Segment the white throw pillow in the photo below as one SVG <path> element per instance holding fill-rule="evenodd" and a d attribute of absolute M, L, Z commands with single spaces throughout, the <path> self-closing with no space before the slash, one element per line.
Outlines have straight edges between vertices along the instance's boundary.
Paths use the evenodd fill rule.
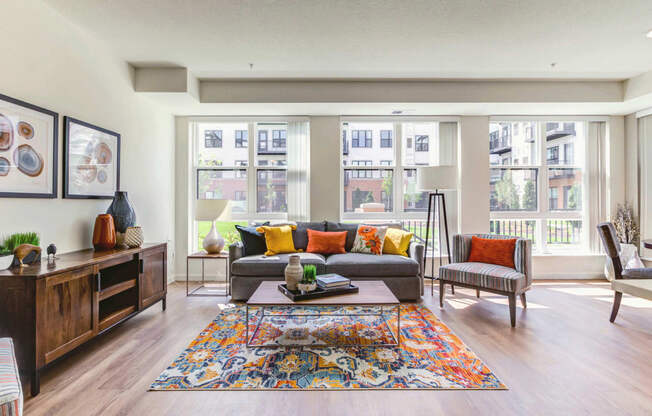
<path fill-rule="evenodd" d="M 623 270 L 639 268 L 643 268 L 645 267 L 639 256 L 637 247 L 632 244 L 621 244 L 621 250 L 619 254 L 620 259 Z M 608 280 L 611 281 L 615 279 L 615 274 L 611 258 L 607 256 L 605 266 L 605 275 Z"/>

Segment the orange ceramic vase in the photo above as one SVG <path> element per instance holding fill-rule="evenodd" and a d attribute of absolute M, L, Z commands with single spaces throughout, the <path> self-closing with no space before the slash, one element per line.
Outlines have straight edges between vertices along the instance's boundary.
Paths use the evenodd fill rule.
<path fill-rule="evenodd" d="M 109 214 L 101 214 L 96 217 L 93 235 L 93 245 L 96 250 L 105 250 L 114 248 L 116 244 L 116 232 L 113 217 Z"/>

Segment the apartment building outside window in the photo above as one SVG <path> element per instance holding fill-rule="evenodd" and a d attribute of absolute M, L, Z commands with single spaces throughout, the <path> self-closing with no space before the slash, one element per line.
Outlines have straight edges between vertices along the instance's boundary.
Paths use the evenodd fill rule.
<path fill-rule="evenodd" d="M 586 172 L 586 155 L 588 122 L 511 121 L 490 122 L 489 142 L 490 146 L 490 231 L 497 234 L 514 235 L 532 239 L 538 252 L 587 248 L 587 235 L 585 227 L 588 214 L 583 202 L 588 184 Z M 573 150 L 578 149 L 577 155 Z"/>
<path fill-rule="evenodd" d="M 429 136 L 427 135 L 419 135 L 415 137 L 415 151 L 420 152 L 428 152 L 429 150 Z"/>
<path fill-rule="evenodd" d="M 384 148 L 391 148 L 392 146 L 392 130 L 381 130 L 380 133 L 380 146 Z"/>
<path fill-rule="evenodd" d="M 235 133 L 235 147 L 238 148 L 246 148 L 248 144 L 248 131 L 246 130 L 236 130 Z"/>
<path fill-rule="evenodd" d="M 352 139 L 351 143 L 351 147 L 356 148 L 372 148 L 372 130 L 351 130 L 351 137 Z"/>
<path fill-rule="evenodd" d="M 222 148 L 222 130 L 204 130 L 204 147 L 209 148 Z"/>

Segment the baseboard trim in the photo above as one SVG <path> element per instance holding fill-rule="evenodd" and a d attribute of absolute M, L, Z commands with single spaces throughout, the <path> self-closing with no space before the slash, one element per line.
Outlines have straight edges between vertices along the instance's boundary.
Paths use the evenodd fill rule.
<path fill-rule="evenodd" d="M 538 274 L 533 277 L 533 280 L 591 280 L 602 279 L 606 281 L 604 273 L 541 273 L 543 274 Z"/>

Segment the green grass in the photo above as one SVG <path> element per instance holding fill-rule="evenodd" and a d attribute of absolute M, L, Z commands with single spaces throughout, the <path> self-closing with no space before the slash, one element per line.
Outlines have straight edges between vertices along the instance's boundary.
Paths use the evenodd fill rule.
<path fill-rule="evenodd" d="M 235 225 L 239 225 L 246 226 L 248 221 L 232 221 L 230 222 L 216 222 L 216 228 L 219 234 L 224 238 L 226 242 L 226 246 L 236 241 L 240 241 L 240 237 L 239 234 L 235 228 Z M 197 247 L 201 248 L 203 239 L 208 233 L 211 227 L 211 222 L 198 222 L 198 243 Z"/>
<path fill-rule="evenodd" d="M 15 248 L 23 244 L 31 244 L 36 246 L 40 246 L 40 239 L 37 233 L 33 232 L 27 232 L 25 233 L 19 233 L 13 234 L 5 238 L 0 244 L 0 255 L 7 255 L 12 254 Z"/>

